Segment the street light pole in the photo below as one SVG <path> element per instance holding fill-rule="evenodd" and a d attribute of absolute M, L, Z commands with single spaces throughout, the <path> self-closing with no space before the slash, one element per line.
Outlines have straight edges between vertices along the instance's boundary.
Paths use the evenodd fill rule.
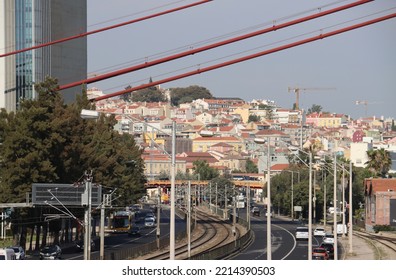
<path fill-rule="evenodd" d="M 345 237 L 345 229 L 344 231 L 345 223 L 345 172 L 344 163 L 342 166 L 342 237 Z"/>
<path fill-rule="evenodd" d="M 293 222 L 294 220 L 294 177 L 293 179 L 294 175 L 294 173 L 292 170 L 291 174 L 292 172 L 291 188 L 291 216 Z"/>
<path fill-rule="evenodd" d="M 188 259 L 190 259 L 191 255 L 191 181 L 189 181 L 188 183 L 188 187 L 187 198 L 188 196 L 187 203 L 187 228 L 188 246 Z"/>
<path fill-rule="evenodd" d="M 175 258 L 175 160 L 176 138 L 176 123 L 174 120 L 172 123 L 172 147 L 171 168 L 171 199 L 170 204 L 171 202 L 170 221 L 170 244 L 169 248 L 170 252 L 170 260 L 174 260 Z"/>
<path fill-rule="evenodd" d="M 84 225 L 85 232 L 84 233 L 84 260 L 90 260 L 91 246 L 91 210 L 92 192 L 91 194 L 92 188 L 91 184 L 92 176 L 92 170 L 90 173 L 86 172 L 85 173 L 86 178 L 85 187 L 84 199 L 86 204 L 85 206 Z"/>
<path fill-rule="evenodd" d="M 271 138 L 267 137 L 267 172 L 268 176 L 267 185 L 267 260 L 271 260 L 272 258 L 272 250 L 271 245 L 272 247 L 271 236 L 271 194 L 270 189 L 271 185 L 270 168 L 271 163 L 270 152 L 270 139 Z"/>
<path fill-rule="evenodd" d="M 216 182 L 215 189 L 215 194 L 216 192 L 215 201 L 215 210 L 216 208 L 215 214 L 218 215 L 218 185 Z"/>
<path fill-rule="evenodd" d="M 333 205 L 334 209 L 333 216 L 333 225 L 334 245 L 334 260 L 338 260 L 338 252 L 337 229 L 337 201 L 336 197 L 337 191 L 337 162 L 336 153 L 334 153 L 334 179 L 333 198 Z"/>
<path fill-rule="evenodd" d="M 157 193 L 158 191 L 157 197 L 158 201 L 157 202 L 157 220 L 156 235 L 157 249 L 161 248 L 160 247 L 160 224 L 161 216 L 160 218 L 161 208 L 161 186 L 158 186 Z"/>
<path fill-rule="evenodd" d="M 310 150 L 309 155 L 309 213 L 308 233 L 309 231 L 308 240 L 308 260 L 312 260 L 312 153 Z"/>
<path fill-rule="evenodd" d="M 100 207 L 100 260 L 104 260 L 104 235 L 105 217 L 105 207 L 107 200 L 107 195 L 103 195 L 103 200 Z"/>
<path fill-rule="evenodd" d="M 352 240 L 353 228 L 353 220 L 352 198 L 352 161 L 350 161 L 349 166 L 349 231 L 348 235 L 349 241 L 349 253 L 352 254 L 353 252 Z"/>
<path fill-rule="evenodd" d="M 212 193 L 211 186 L 211 182 L 209 182 L 209 203 L 210 213 L 212 213 L 212 208 L 211 195 L 212 197 L 211 191 Z"/>
<path fill-rule="evenodd" d="M 246 210 L 247 214 L 247 218 L 248 230 L 250 230 L 251 223 L 250 214 L 250 187 L 249 183 L 248 183 L 246 195 L 247 211 Z"/>
<path fill-rule="evenodd" d="M 267 260 L 271 260 L 272 258 L 272 250 L 271 245 L 272 247 L 271 236 L 271 194 L 270 190 L 271 186 L 270 177 L 270 167 L 271 163 L 270 152 L 270 137 L 268 136 L 266 142 L 267 140 L 267 209 L 266 213 L 267 219 Z M 264 144 L 266 140 L 259 138 L 255 138 L 254 141 L 259 144 Z"/>

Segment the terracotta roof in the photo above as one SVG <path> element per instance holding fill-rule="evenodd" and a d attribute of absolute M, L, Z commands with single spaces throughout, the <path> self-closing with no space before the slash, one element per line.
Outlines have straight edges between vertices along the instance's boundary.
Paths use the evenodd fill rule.
<path fill-rule="evenodd" d="M 273 171 L 281 171 L 287 169 L 289 166 L 289 164 L 276 164 L 272 166 L 271 166 L 270 170 Z"/>
<path fill-rule="evenodd" d="M 225 141 L 235 141 L 239 142 L 239 140 L 235 137 L 230 136 L 228 137 L 198 137 L 193 140 L 196 141 L 216 141 L 220 142 Z"/>
<path fill-rule="evenodd" d="M 269 130 L 261 130 L 256 133 L 256 136 L 272 136 L 270 135 L 277 136 L 289 136 L 281 131 L 272 129 L 267 129 Z"/>

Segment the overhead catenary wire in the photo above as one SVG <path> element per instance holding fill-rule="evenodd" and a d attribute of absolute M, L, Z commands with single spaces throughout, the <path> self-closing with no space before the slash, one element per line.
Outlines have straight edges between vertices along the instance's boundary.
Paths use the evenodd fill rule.
<path fill-rule="evenodd" d="M 63 38 L 45 43 L 9 52 L 2 54 L 0 54 L 0 58 L 9 56 L 28 51 L 45 47 L 72 40 L 85 37 L 91 35 L 105 31 L 106 31 L 138 22 L 167 14 L 185 9 L 213 1 L 214 0 L 203 0 L 186 5 L 174 8 L 153 14 L 136 19 L 109 26 L 79 34 Z"/>
<path fill-rule="evenodd" d="M 250 26 L 237 30 L 207 39 L 199 41 L 182 46 L 171 49 L 150 55 L 134 59 L 129 60 L 121 63 L 105 67 L 99 68 L 89 72 L 96 74 L 106 71 L 112 71 L 116 69 L 137 63 L 141 63 L 148 60 L 158 58 L 162 56 L 174 54 L 182 51 L 188 49 L 196 48 L 203 45 L 235 36 L 246 33 L 251 32 L 255 30 L 277 24 L 290 19 L 299 17 L 316 11 L 320 11 L 325 8 L 330 7 L 343 2 L 350 1 L 348 0 L 343 0 L 331 3 L 326 5 L 303 11 L 269 21 Z"/>
<path fill-rule="evenodd" d="M 128 73 L 146 68 L 191 55 L 236 42 L 281 29 L 295 25 L 334 13 L 374 1 L 372 0 L 360 0 L 352 3 L 324 11 L 319 12 L 315 14 L 293 20 L 253 32 L 229 39 L 194 49 L 189 50 L 173 55 L 151 61 L 147 61 L 143 63 L 115 71 L 104 74 L 98 75 L 94 77 L 82 80 L 59 86 L 59 90 L 67 89 L 73 87 L 84 84 L 87 84 L 100 81 Z"/>
<path fill-rule="evenodd" d="M 235 64 L 245 61 L 263 56 L 284 50 L 323 39 L 343 33 L 360 28 L 394 18 L 396 17 L 396 12 L 391 14 L 380 17 L 367 21 L 343 28 L 325 33 L 295 42 L 277 47 L 267 50 L 232 60 L 214 65 L 192 71 L 160 80 L 152 82 L 113 93 L 94 98 L 91 100 L 97 101 L 121 95 L 127 93 L 161 84 L 180 79 L 199 74 Z"/>

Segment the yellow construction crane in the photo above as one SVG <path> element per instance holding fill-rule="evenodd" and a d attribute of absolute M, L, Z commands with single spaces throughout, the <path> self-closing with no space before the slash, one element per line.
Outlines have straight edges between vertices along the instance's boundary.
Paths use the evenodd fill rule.
<path fill-rule="evenodd" d="M 301 91 L 316 90 L 335 90 L 335 88 L 308 88 L 292 87 L 288 87 L 288 92 L 294 92 L 296 94 L 296 98 L 295 109 L 298 110 L 299 108 L 299 99 L 300 93 Z"/>

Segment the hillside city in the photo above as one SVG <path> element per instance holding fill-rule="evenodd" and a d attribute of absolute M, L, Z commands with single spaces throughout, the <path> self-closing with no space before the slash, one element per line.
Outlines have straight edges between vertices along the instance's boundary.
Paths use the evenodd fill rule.
<path fill-rule="evenodd" d="M 120 132 L 134 134 L 136 140 L 144 150 L 143 157 L 146 166 L 145 170 L 147 178 L 152 179 L 169 172 L 169 155 L 171 151 L 170 137 L 173 119 L 176 123 L 177 138 L 176 151 L 177 172 L 191 173 L 194 161 L 198 159 L 205 160 L 222 175 L 235 171 L 246 172 L 246 162 L 248 158 L 257 165 L 259 173 L 263 173 L 267 170 L 266 149 L 254 141 L 255 138 L 269 138 L 271 145 L 271 171 L 275 173 L 288 168 L 289 145 L 315 150 L 316 155 L 322 156 L 336 153 L 351 161 L 355 167 L 365 167 L 368 160 L 367 151 L 383 148 L 391 154 L 392 164 L 389 173 L 396 173 L 396 130 L 393 118 L 363 117 L 355 120 L 342 113 L 311 112 L 306 114 L 304 110 L 280 108 L 274 101 L 264 100 L 254 100 L 247 102 L 239 98 L 225 98 L 199 99 L 177 106 L 171 106 L 169 102 L 132 102 L 117 98 L 96 101 L 96 110 L 108 114 L 115 114 L 118 122 L 114 128 Z M 92 88 L 87 91 L 88 99 L 103 95 L 99 89 Z M 164 95 L 169 95 L 169 90 L 160 89 Z"/>

